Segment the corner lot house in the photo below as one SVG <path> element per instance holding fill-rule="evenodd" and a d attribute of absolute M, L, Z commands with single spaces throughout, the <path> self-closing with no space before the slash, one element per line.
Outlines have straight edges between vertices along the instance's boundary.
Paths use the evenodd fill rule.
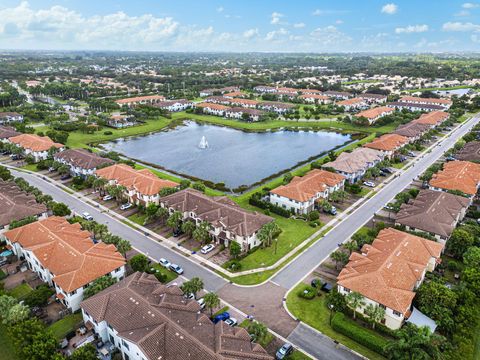
<path fill-rule="evenodd" d="M 23 191 L 12 181 L 4 181 L 0 178 L 0 232 L 8 230 L 9 224 L 13 221 L 18 221 L 32 216 L 41 219 L 46 218 L 48 210 L 44 204 L 37 203 L 34 196 Z"/>
<path fill-rule="evenodd" d="M 409 138 L 396 134 L 386 134 L 375 139 L 371 142 L 363 145 L 364 147 L 374 149 L 379 151 L 386 157 L 390 159 L 393 158 L 396 153 L 403 147 L 409 143 Z"/>
<path fill-rule="evenodd" d="M 362 111 L 354 115 L 354 117 L 358 119 L 359 118 L 363 117 L 367 119 L 370 125 L 374 123 L 379 119 L 387 115 L 390 115 L 394 113 L 395 109 L 391 107 L 385 106 L 380 106 L 382 107 L 378 107 Z"/>
<path fill-rule="evenodd" d="M 454 157 L 458 160 L 477 162 L 480 162 L 480 141 L 473 141 L 465 144 L 462 149 L 461 149 L 455 153 Z"/>
<path fill-rule="evenodd" d="M 434 111 L 424 114 L 422 114 L 418 119 L 411 121 L 419 124 L 423 124 L 431 126 L 433 128 L 437 127 L 449 118 L 449 113 L 448 113 L 444 111 Z"/>
<path fill-rule="evenodd" d="M 7 126 L 0 126 L 0 142 L 6 142 L 6 141 L 8 138 L 16 136 L 21 135 L 21 133 L 16 131 L 13 127 Z"/>
<path fill-rule="evenodd" d="M 54 155 L 54 160 L 63 164 L 69 166 L 71 175 L 75 177 L 75 176 L 79 176 L 85 179 L 87 176 L 94 175 L 96 169 L 103 166 L 107 165 L 111 165 L 115 162 L 110 159 L 104 158 L 94 153 L 92 153 L 84 149 L 69 149 L 62 152 L 58 153 Z"/>
<path fill-rule="evenodd" d="M 13 122 L 23 122 L 24 118 L 23 115 L 20 114 L 15 112 L 0 112 L 0 124 L 5 124 Z"/>
<path fill-rule="evenodd" d="M 433 175 L 433 176 L 429 183 L 429 187 L 434 190 L 440 190 L 444 191 L 453 190 L 458 190 L 471 197 L 475 196 L 480 184 L 480 164 L 478 164 L 466 161 L 452 161 L 444 164 L 443 168 L 444 169 Z"/>
<path fill-rule="evenodd" d="M 326 199 L 332 192 L 343 189 L 346 178 L 342 175 L 323 170 L 315 169 L 302 177 L 295 176 L 289 184 L 280 186 L 270 191 L 270 201 L 271 203 L 289 210 L 293 210 L 296 214 L 305 214 L 315 209 L 315 202 L 319 199 Z"/>
<path fill-rule="evenodd" d="M 216 360 L 230 360 L 234 359 L 251 360 L 274 360 L 260 345 L 251 341 L 247 331 L 240 327 L 230 327 L 222 321 L 215 324 L 202 312 L 198 303 L 194 300 L 185 299 L 179 286 L 164 286 L 152 275 L 137 272 L 116 284 L 85 300 L 81 305 L 83 318 L 86 324 L 89 324 L 104 342 L 109 342 L 121 351 L 123 359 L 136 360 L 185 360 L 189 359 Z"/>
<path fill-rule="evenodd" d="M 362 177 L 368 169 L 374 166 L 384 159 L 384 154 L 377 150 L 363 147 L 355 149 L 351 152 L 342 152 L 335 161 L 329 162 L 321 166 L 324 168 L 333 168 L 338 173 L 344 176 L 350 183 L 354 183 Z"/>
<path fill-rule="evenodd" d="M 338 277 L 337 285 L 339 293 L 346 295 L 352 292 L 357 292 L 364 296 L 365 308 L 369 304 L 377 305 L 385 309 L 385 316 L 381 323 L 393 330 L 399 329 L 411 313 L 412 301 L 415 296 L 415 291 L 423 282 L 426 272 L 434 270 L 443 250 L 442 244 L 413 235 L 391 228 L 382 229 L 371 245 L 366 244 L 361 248 L 361 253 L 353 252 L 350 257 L 348 264 L 343 268 Z M 364 307 L 358 307 L 356 311 L 363 313 Z"/>
<path fill-rule="evenodd" d="M 402 204 L 395 218 L 395 224 L 405 226 L 407 230 L 426 232 L 435 237 L 443 244 L 447 241 L 458 223 L 463 219 L 471 202 L 468 198 L 440 191 L 426 190 L 421 190 L 417 197 L 406 204 Z"/>
<path fill-rule="evenodd" d="M 210 197 L 198 191 L 189 188 L 161 198 L 160 201 L 162 207 L 169 209 L 170 213 L 177 211 L 182 212 L 184 221 L 188 219 L 192 220 L 198 225 L 203 221 L 207 221 L 211 226 L 210 233 L 215 242 L 224 244 L 227 248 L 231 241 L 235 241 L 241 245 L 243 251 L 247 251 L 259 245 L 260 241 L 256 236 L 258 231 L 264 225 L 272 221 L 274 219 L 261 213 L 246 211 L 226 196 L 216 197 Z"/>
<path fill-rule="evenodd" d="M 81 230 L 80 224 L 71 224 L 64 218 L 55 216 L 11 230 L 4 233 L 8 245 L 10 245 L 17 256 L 25 258 L 29 268 L 37 274 L 42 280 L 55 288 L 57 298 L 68 308 L 74 311 L 78 310 L 83 299 L 83 291 L 91 283 L 98 278 L 109 274 L 117 280 L 123 279 L 125 272 L 125 260 L 112 244 L 108 245 L 101 242 L 95 244 L 91 238 L 89 232 Z"/>
<path fill-rule="evenodd" d="M 64 145 L 62 144 L 53 142 L 48 136 L 41 137 L 37 135 L 33 134 L 21 134 L 21 135 L 10 137 L 7 142 L 14 144 L 18 147 L 22 148 L 25 156 L 30 155 L 34 156 L 35 162 L 37 162 L 41 160 L 45 160 L 48 156 L 48 151 L 53 147 L 60 151 L 64 150 Z"/>

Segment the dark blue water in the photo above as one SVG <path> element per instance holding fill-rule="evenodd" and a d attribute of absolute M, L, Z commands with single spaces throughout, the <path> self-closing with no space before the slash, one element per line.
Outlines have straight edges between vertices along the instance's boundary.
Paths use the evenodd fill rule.
<path fill-rule="evenodd" d="M 224 182 L 228 188 L 235 188 L 241 185 L 251 185 L 275 173 L 294 166 L 298 163 L 350 141 L 350 136 L 331 132 L 310 132 L 306 131 L 298 132 L 284 131 L 261 133 L 249 133 L 229 128 L 212 125 L 203 125 L 193 122 L 187 122 L 183 125 L 171 130 L 140 137 L 131 137 L 104 144 L 107 149 L 116 151 L 130 157 L 161 166 L 167 169 L 217 183 Z M 202 135 L 206 137 L 209 146 L 206 150 L 198 148 Z"/>

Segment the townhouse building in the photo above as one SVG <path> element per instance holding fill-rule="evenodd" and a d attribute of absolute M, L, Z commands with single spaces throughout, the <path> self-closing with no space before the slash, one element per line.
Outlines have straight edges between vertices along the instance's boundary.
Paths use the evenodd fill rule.
<path fill-rule="evenodd" d="M 393 133 L 392 133 L 390 134 L 385 134 L 377 138 L 370 142 L 363 145 L 364 147 L 380 151 L 385 158 L 392 159 L 398 152 L 401 149 L 410 142 L 410 138 Z"/>
<path fill-rule="evenodd" d="M 472 198 L 476 195 L 480 184 L 480 164 L 467 161 L 452 161 L 444 163 L 442 170 L 433 175 L 433 176 L 429 183 L 429 188 L 434 190 L 445 191 L 459 191 Z"/>
<path fill-rule="evenodd" d="M 124 106 L 131 107 L 139 105 L 152 105 L 161 102 L 165 100 L 165 97 L 160 95 L 151 95 L 147 96 L 143 96 L 135 97 L 121 99 L 114 101 L 120 106 Z"/>
<path fill-rule="evenodd" d="M 14 122 L 23 122 L 24 118 L 23 115 L 20 114 L 16 112 L 0 112 L 0 124 L 6 124 Z"/>
<path fill-rule="evenodd" d="M 37 135 L 33 134 L 22 134 L 8 138 L 6 142 L 13 144 L 22 149 L 24 155 L 26 156 L 30 155 L 33 156 L 35 162 L 47 159 L 49 150 L 53 148 L 57 151 L 64 151 L 64 145 L 62 144 L 53 142 L 48 136 L 41 137 Z"/>
<path fill-rule="evenodd" d="M 70 149 L 54 154 L 54 160 L 69 167 L 71 176 L 85 178 L 94 175 L 97 168 L 103 167 L 114 164 L 114 161 L 110 159 L 102 157 L 85 149 Z"/>
<path fill-rule="evenodd" d="M 368 120 L 369 124 L 373 124 L 374 123 L 379 119 L 385 116 L 393 114 L 395 112 L 395 108 L 388 106 L 382 106 L 374 108 L 373 108 L 359 112 L 353 116 L 358 119 L 361 118 L 365 118 Z"/>

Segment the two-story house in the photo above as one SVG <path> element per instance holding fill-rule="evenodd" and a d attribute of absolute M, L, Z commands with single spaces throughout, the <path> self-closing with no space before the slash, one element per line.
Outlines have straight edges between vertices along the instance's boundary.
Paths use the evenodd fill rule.
<path fill-rule="evenodd" d="M 78 176 L 85 178 L 94 174 L 97 168 L 106 166 L 114 164 L 114 161 L 110 159 L 102 157 L 94 153 L 88 151 L 84 149 L 68 149 L 54 155 L 54 160 L 63 164 L 67 165 L 70 169 L 71 175 L 75 177 Z"/>
<path fill-rule="evenodd" d="M 54 147 L 58 151 L 64 151 L 64 145 L 62 144 L 53 142 L 48 136 L 41 137 L 37 135 L 33 134 L 22 134 L 20 135 L 8 138 L 7 143 L 11 143 L 22 149 L 25 156 L 29 155 L 33 156 L 35 162 L 47 159 L 49 150 Z"/>

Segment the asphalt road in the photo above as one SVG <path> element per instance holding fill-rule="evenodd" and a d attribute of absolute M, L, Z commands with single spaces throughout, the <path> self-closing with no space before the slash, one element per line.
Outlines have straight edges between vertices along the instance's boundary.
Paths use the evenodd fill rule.
<path fill-rule="evenodd" d="M 287 289 L 291 288 L 319 265 L 322 261 L 326 257 L 337 248 L 337 244 L 342 243 L 347 240 L 378 211 L 384 207 L 393 197 L 411 183 L 411 181 L 426 170 L 431 165 L 436 161 L 477 123 L 480 119 L 480 113 L 476 115 L 453 132 L 448 136 L 444 137 L 439 146 L 435 146 L 432 151 L 416 161 L 415 165 L 400 173 L 400 175 L 379 191 L 340 223 L 320 240 L 274 276 L 271 281 Z"/>

